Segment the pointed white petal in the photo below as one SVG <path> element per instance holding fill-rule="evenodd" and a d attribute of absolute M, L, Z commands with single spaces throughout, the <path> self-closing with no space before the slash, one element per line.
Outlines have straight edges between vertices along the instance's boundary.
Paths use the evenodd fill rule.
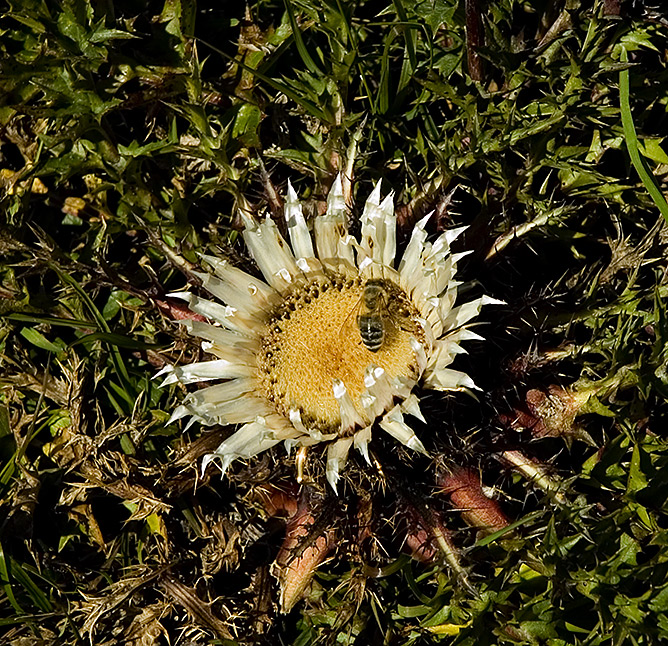
<path fill-rule="evenodd" d="M 427 235 L 425 228 L 428 221 L 432 214 L 432 212 L 416 223 L 411 238 L 405 250 L 401 261 L 399 265 L 399 271 L 401 278 L 401 285 L 408 294 L 412 293 L 415 283 L 416 273 L 421 265 L 421 259 L 425 247 Z"/>
<path fill-rule="evenodd" d="M 419 400 L 417 396 L 412 392 L 400 405 L 401 410 L 406 413 L 420 420 L 421 422 L 426 423 L 426 421 L 420 409 L 419 404 Z"/>
<path fill-rule="evenodd" d="M 452 243 L 456 239 L 465 231 L 469 228 L 467 224 L 466 226 L 457 227 L 446 230 L 443 235 L 445 234 L 448 245 Z"/>
<path fill-rule="evenodd" d="M 327 215 L 334 218 L 340 218 L 344 223 L 347 209 L 343 192 L 342 176 L 340 172 L 333 183 L 327 198 Z"/>
<path fill-rule="evenodd" d="M 292 249 L 296 258 L 311 259 L 315 258 L 311 236 L 302 211 L 302 207 L 298 200 L 298 197 L 290 181 L 288 179 L 288 188 L 284 214 L 287 223 Z"/>
<path fill-rule="evenodd" d="M 462 328 L 453 333 L 447 336 L 448 339 L 458 343 L 471 340 L 484 341 L 484 337 L 478 334 L 474 331 L 469 328 Z"/>
<path fill-rule="evenodd" d="M 445 249 L 441 250 L 441 252 L 433 253 L 434 246 L 432 248 L 432 253 L 425 257 L 423 262 L 422 271 L 424 277 L 428 282 L 422 286 L 421 292 L 427 297 L 436 297 L 440 295 L 451 286 L 455 270 L 455 256 L 449 255 L 449 250 Z"/>
<path fill-rule="evenodd" d="M 301 432 L 295 428 L 285 416 L 274 411 L 266 415 L 256 418 L 256 421 L 263 421 L 272 430 L 270 431 L 275 439 L 282 441 L 288 439 L 301 437 Z"/>
<path fill-rule="evenodd" d="M 387 374 L 384 369 L 370 364 L 365 371 L 364 379 L 365 391 L 361 396 L 360 400 L 368 422 L 372 422 L 391 406 L 395 393 Z"/>
<path fill-rule="evenodd" d="M 300 442 L 299 439 L 293 438 L 289 438 L 284 440 L 283 444 L 287 454 L 289 456 L 291 455 L 292 451 L 296 446 L 300 446 Z M 302 482 L 298 478 L 298 482 Z"/>
<path fill-rule="evenodd" d="M 378 179 L 376 183 L 372 192 L 367 199 L 366 206 L 371 205 L 379 206 L 380 204 L 381 189 L 382 179 Z"/>
<path fill-rule="evenodd" d="M 395 397 L 402 400 L 407 398 L 416 384 L 416 381 L 407 377 L 399 376 L 392 380 L 392 388 L 394 396 Z"/>
<path fill-rule="evenodd" d="M 425 373 L 424 384 L 429 388 L 436 390 L 461 390 L 465 389 L 476 390 L 480 390 L 468 375 L 462 372 L 446 368 L 437 368 Z"/>
<path fill-rule="evenodd" d="M 394 209 L 394 193 L 390 192 L 383 201 L 380 206 L 383 217 L 383 223 L 385 231 L 384 236 L 384 242 L 381 255 L 381 262 L 388 267 L 394 267 L 396 252 L 396 217 Z"/>
<path fill-rule="evenodd" d="M 434 315 L 438 323 L 436 327 L 440 330 L 439 335 L 443 333 L 443 331 L 449 329 L 445 327 L 445 323 L 448 319 L 453 309 L 454 304 L 457 298 L 459 282 L 452 281 L 449 289 L 444 292 L 437 300 L 437 302 L 434 306 Z"/>
<path fill-rule="evenodd" d="M 212 416 L 217 406 L 236 399 L 247 393 L 252 392 L 256 387 L 256 379 L 244 378 L 235 379 L 199 390 L 188 395 L 184 400 L 184 404 L 192 408 L 200 415 Z"/>
<path fill-rule="evenodd" d="M 504 302 L 485 295 L 473 301 L 464 304 L 452 310 L 447 318 L 444 322 L 445 329 L 455 329 L 463 325 L 475 317 L 480 313 L 482 306 L 492 304 L 504 304 Z"/>
<path fill-rule="evenodd" d="M 189 309 L 196 313 L 218 322 L 225 327 L 238 333 L 250 337 L 256 336 L 258 328 L 257 319 L 249 317 L 232 307 L 201 298 L 190 292 L 176 292 L 166 295 L 173 298 L 178 298 L 188 303 Z"/>
<path fill-rule="evenodd" d="M 343 195 L 341 177 L 338 175 L 329 193 L 327 200 L 327 209 L 326 213 L 315 218 L 314 225 L 316 245 L 318 256 L 323 263 L 329 265 L 338 265 L 339 242 L 348 235 L 346 220 L 347 214 L 347 209 Z"/>
<path fill-rule="evenodd" d="M 273 411 L 264 398 L 254 396 L 250 393 L 242 397 L 212 405 L 211 407 L 206 409 L 208 417 L 206 419 L 212 421 L 208 425 L 216 424 L 220 425 L 245 423 L 260 417 L 267 417 L 271 415 Z"/>
<path fill-rule="evenodd" d="M 274 438 L 264 419 L 260 418 L 259 420 L 244 425 L 238 431 L 228 438 L 211 454 L 205 456 L 202 465 L 202 474 L 211 461 L 217 460 L 223 474 L 234 460 L 240 458 L 248 458 L 260 453 L 276 445 L 280 441 Z"/>
<path fill-rule="evenodd" d="M 297 438 L 299 446 L 303 446 L 307 447 L 322 443 L 329 443 L 335 441 L 339 437 L 338 434 L 324 434 L 318 439 L 315 434 L 312 436 L 304 436 L 302 435 Z"/>
<path fill-rule="evenodd" d="M 280 299 L 279 294 L 267 284 L 225 261 L 212 256 L 202 254 L 201 258 L 209 264 L 213 269 L 216 276 L 237 291 L 248 294 L 252 299 L 256 306 L 268 312 Z"/>
<path fill-rule="evenodd" d="M 327 454 L 326 475 L 327 479 L 335 493 L 338 493 L 337 488 L 337 483 L 339 479 L 341 470 L 345 465 L 349 451 L 353 441 L 352 437 L 340 438 L 329 446 Z"/>
<path fill-rule="evenodd" d="M 243 313 L 246 317 L 254 320 L 260 323 L 266 318 L 266 311 L 252 295 L 249 290 L 240 290 L 226 282 L 215 277 L 208 273 L 200 272 L 193 272 L 202 282 L 202 286 L 211 294 L 229 306 Z"/>
<path fill-rule="evenodd" d="M 432 247 L 427 246 L 428 251 L 419 265 L 413 278 L 413 286 L 411 297 L 425 318 L 430 318 L 430 314 L 434 313 L 435 305 L 438 301 L 438 296 L 445 290 L 452 286 L 452 278 L 453 272 L 452 257 L 431 253 Z"/>
<path fill-rule="evenodd" d="M 404 422 L 400 407 L 397 405 L 384 416 L 380 422 L 380 427 L 393 437 L 406 446 L 418 452 L 428 455 L 425 448 L 412 429 Z"/>
<path fill-rule="evenodd" d="M 421 313 L 426 316 L 426 319 L 433 333 L 436 337 L 440 336 L 443 330 L 443 320 L 440 308 L 441 302 L 440 298 L 432 297 L 422 301 L 420 309 Z M 447 312 L 449 314 L 449 308 Z"/>
<path fill-rule="evenodd" d="M 369 466 L 371 466 L 371 462 L 368 447 L 370 441 L 372 436 L 372 426 L 370 425 L 357 432 L 354 436 L 354 446 L 362 455 Z"/>
<path fill-rule="evenodd" d="M 462 252 L 451 255 L 453 264 L 454 265 L 456 266 L 460 259 L 461 259 L 473 253 L 473 250 L 467 250 Z"/>
<path fill-rule="evenodd" d="M 453 278 L 457 260 L 468 253 L 450 255 L 449 242 L 461 232 L 457 230 L 445 232 L 432 244 L 426 242 L 426 236 L 417 226 L 414 231 L 415 241 L 412 239 L 404 255 L 401 266 L 402 284 L 409 294 L 423 317 L 428 320 L 436 336 L 441 334 L 443 327 L 443 320 L 448 314 L 456 295 L 456 283 Z M 438 297 L 447 293 L 447 302 L 441 302 L 442 307 L 437 307 Z"/>
<path fill-rule="evenodd" d="M 346 434 L 356 427 L 363 425 L 363 421 L 354 404 L 344 384 L 341 380 L 337 379 L 333 383 L 333 394 L 339 406 L 341 421 L 340 430 L 342 434 Z"/>
<path fill-rule="evenodd" d="M 166 423 L 167 426 L 191 414 L 190 410 L 187 406 L 183 405 L 179 405 L 174 411 Z"/>
<path fill-rule="evenodd" d="M 381 180 L 379 180 L 371 194 L 367 200 L 361 218 L 361 229 L 360 248 L 361 252 L 358 257 L 358 265 L 367 258 L 371 259 L 381 267 L 383 263 L 383 254 L 385 242 L 385 237 L 384 214 L 380 205 L 380 200 Z"/>
<path fill-rule="evenodd" d="M 415 355 L 418 366 L 419 374 L 421 375 L 427 367 L 427 362 L 428 362 L 424 346 L 414 337 L 410 337 L 410 343 L 411 347 Z"/>
<path fill-rule="evenodd" d="M 201 338 L 206 339 L 217 346 L 243 350 L 254 353 L 258 349 L 259 345 L 258 339 L 240 335 L 233 331 L 212 325 L 201 321 L 183 320 L 178 322 L 186 328 L 191 335 Z"/>
<path fill-rule="evenodd" d="M 179 382 L 185 384 L 217 379 L 227 379 L 239 377 L 250 377 L 256 373 L 256 368 L 250 365 L 237 362 L 232 362 L 225 360 L 215 360 L 189 364 L 179 367 L 165 366 L 155 377 L 167 375 L 161 385 L 163 387 L 170 384 Z"/>
<path fill-rule="evenodd" d="M 280 234 L 274 222 L 268 216 L 259 225 L 254 222 L 243 231 L 244 240 L 265 279 L 273 288 L 282 293 L 288 289 L 296 278 L 303 276 L 288 245 Z"/>
<path fill-rule="evenodd" d="M 306 427 L 302 423 L 300 410 L 295 409 L 289 409 L 289 418 L 292 425 L 302 434 L 307 435 L 308 431 Z"/>
<path fill-rule="evenodd" d="M 427 368 L 427 372 L 437 369 L 444 368 L 451 364 L 457 354 L 466 353 L 461 347 L 449 337 L 436 341 L 430 354 Z"/>
<path fill-rule="evenodd" d="M 212 454 L 207 454 L 202 458 L 201 473 L 203 478 L 210 463 L 215 463 L 221 471 L 221 476 L 224 476 L 231 463 L 233 462 L 235 458 L 229 455 L 225 456 L 218 455 L 217 453 L 210 453 Z"/>
<path fill-rule="evenodd" d="M 336 253 L 338 260 L 335 265 L 336 271 L 346 276 L 355 277 L 358 273 L 355 260 L 355 251 L 357 243 L 353 236 L 346 234 L 338 239 Z"/>
<path fill-rule="evenodd" d="M 435 335 L 431 325 L 427 321 L 423 319 L 418 318 L 417 322 L 423 330 L 424 335 L 424 339 L 422 344 L 429 358 L 430 353 L 435 341 Z"/>
<path fill-rule="evenodd" d="M 256 352 L 241 347 L 230 345 L 220 345 L 207 341 L 202 341 L 201 346 L 203 351 L 216 356 L 219 359 L 225 360 L 232 363 L 250 365 L 256 365 Z"/>

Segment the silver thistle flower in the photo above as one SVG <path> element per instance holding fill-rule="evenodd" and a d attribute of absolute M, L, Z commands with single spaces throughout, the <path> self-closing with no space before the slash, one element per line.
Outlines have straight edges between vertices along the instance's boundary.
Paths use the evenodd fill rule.
<path fill-rule="evenodd" d="M 460 342 L 482 338 L 468 327 L 483 305 L 500 302 L 485 296 L 455 307 L 458 283 L 454 279 L 457 261 L 463 254 L 450 254 L 450 244 L 465 228 L 449 229 L 430 244 L 425 228 L 429 215 L 417 223 L 396 269 L 396 222 L 392 193 L 382 200 L 379 181 L 362 210 L 360 241 L 348 234 L 346 205 L 339 176 L 329 192 L 325 214 L 315 217 L 312 236 L 290 183 L 284 211 L 291 244 L 284 240 L 271 218 L 259 222 L 245 214 L 243 237 L 266 282 L 257 279 L 217 258 L 202 256 L 214 274 L 198 274 L 206 290 L 224 304 L 185 292 L 171 295 L 184 299 L 192 311 L 211 321 L 181 321 L 192 335 L 205 339 L 202 348 L 218 359 L 162 370 L 164 384 L 219 380 L 218 384 L 191 393 L 174 412 L 170 422 L 187 416 L 206 425 L 242 425 L 202 462 L 217 461 L 224 473 L 235 459 L 249 458 L 283 442 L 289 448 L 328 442 L 326 476 L 334 490 L 352 446 L 370 463 L 368 446 L 376 426 L 409 448 L 425 453 L 425 448 L 403 416 L 422 417 L 414 388 L 419 382 L 425 388 L 443 391 L 477 388 L 468 375 L 448 367 L 461 351 Z M 379 296 L 372 301 L 368 285 L 376 285 Z"/>

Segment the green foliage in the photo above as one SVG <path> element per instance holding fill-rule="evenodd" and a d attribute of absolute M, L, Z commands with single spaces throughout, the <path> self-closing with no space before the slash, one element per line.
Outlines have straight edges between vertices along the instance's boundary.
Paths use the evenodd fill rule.
<path fill-rule="evenodd" d="M 0 622 L 12 643 L 114 644 L 122 633 L 129 644 L 177 643 L 186 628 L 192 644 L 261 642 L 369 644 L 656 644 L 668 638 L 667 500 L 668 452 L 663 431 L 668 393 L 666 231 L 656 207 L 666 192 L 668 76 L 665 64 L 666 21 L 633 3 L 616 16 L 613 2 L 507 0 L 483 5 L 483 81 L 472 80 L 467 64 L 466 3 L 449 0 L 374 3 L 331 0 L 262 0 L 230 7 L 180 0 L 157 3 L 9 0 L 0 18 Z M 361 196 L 378 177 L 395 193 L 404 238 L 416 219 L 435 209 L 434 228 L 471 224 L 463 247 L 475 250 L 464 271 L 469 284 L 509 303 L 483 332 L 490 343 L 472 354 L 468 371 L 485 391 L 479 403 L 439 403 L 456 411 L 458 436 L 462 457 L 483 467 L 483 480 L 494 480 L 517 524 L 496 536 L 478 537 L 453 515 L 452 525 L 474 592 L 444 566 L 428 568 L 390 551 L 380 577 L 372 578 L 348 536 L 333 563 L 321 568 L 308 600 L 286 617 L 277 617 L 260 535 L 272 533 L 247 500 L 248 482 L 198 483 L 197 459 L 217 444 L 222 433 L 166 423 L 184 393 L 158 387 L 151 377 L 167 363 L 195 360 L 201 352 L 173 323 L 185 314 L 166 294 L 196 280 L 200 253 L 212 253 L 248 265 L 236 233 L 239 208 L 278 214 L 289 177 L 316 212 L 335 174 L 344 170 Z M 556 386 L 584 396 L 562 437 L 535 438 L 502 428 L 501 418 L 523 408 L 527 390 Z M 514 445 L 550 464 L 564 488 L 563 499 L 532 493 L 531 483 L 499 467 L 493 456 Z M 448 509 L 423 472 L 413 475 L 434 507 Z M 279 457 L 259 468 L 283 474 Z M 435 438 L 433 447 L 455 445 L 454 438 Z"/>

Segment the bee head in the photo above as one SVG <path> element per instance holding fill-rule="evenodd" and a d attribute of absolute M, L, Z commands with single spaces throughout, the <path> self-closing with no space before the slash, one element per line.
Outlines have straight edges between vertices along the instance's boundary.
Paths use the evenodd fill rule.
<path fill-rule="evenodd" d="M 377 307 L 378 301 L 387 291 L 384 280 L 380 279 L 368 279 L 364 286 L 363 297 L 365 306 L 370 309 L 374 309 Z"/>

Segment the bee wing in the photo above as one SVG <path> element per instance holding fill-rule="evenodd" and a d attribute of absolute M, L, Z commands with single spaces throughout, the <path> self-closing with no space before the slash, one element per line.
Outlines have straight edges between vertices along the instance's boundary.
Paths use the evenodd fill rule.
<path fill-rule="evenodd" d="M 403 331 L 411 332 L 415 330 L 415 321 L 412 316 L 410 310 L 404 305 L 391 299 L 388 303 L 386 313 L 387 311 L 386 323 L 387 323 Z"/>
<path fill-rule="evenodd" d="M 396 315 L 391 318 L 393 324 L 398 327 L 405 332 L 415 332 L 415 322 L 412 318 L 404 316 Z"/>
<path fill-rule="evenodd" d="M 339 332 L 340 338 L 344 338 L 348 339 L 353 338 L 357 338 L 361 341 L 358 323 L 358 317 L 361 312 L 363 304 L 363 295 L 361 294 L 356 303 L 351 309 L 342 324 Z"/>

